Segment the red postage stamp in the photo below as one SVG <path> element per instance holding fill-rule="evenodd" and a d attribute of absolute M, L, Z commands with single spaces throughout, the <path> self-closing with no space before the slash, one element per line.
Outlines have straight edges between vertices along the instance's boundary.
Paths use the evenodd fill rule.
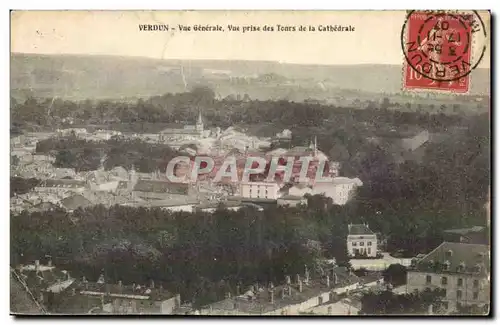
<path fill-rule="evenodd" d="M 484 54 L 485 48 L 480 51 L 478 57 L 473 57 L 472 49 L 475 41 L 478 37 L 482 38 L 486 36 L 484 25 L 479 15 L 475 12 L 463 13 L 447 11 L 412 11 L 408 15 L 402 30 L 401 39 L 402 47 L 405 58 L 403 88 L 407 90 L 418 89 L 434 90 L 461 93 L 468 93 L 470 86 L 470 74 L 477 66 Z"/>

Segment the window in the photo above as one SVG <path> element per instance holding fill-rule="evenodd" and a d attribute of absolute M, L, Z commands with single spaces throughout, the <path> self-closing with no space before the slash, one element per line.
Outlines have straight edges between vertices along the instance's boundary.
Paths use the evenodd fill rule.
<path fill-rule="evenodd" d="M 368 248 L 367 251 L 368 254 L 371 254 L 371 248 Z"/>
<path fill-rule="evenodd" d="M 462 297 L 462 291 L 461 290 L 457 290 L 457 299 L 461 299 Z"/>
<path fill-rule="evenodd" d="M 476 278 L 476 280 L 474 280 L 473 285 L 474 288 L 478 288 L 479 286 L 479 282 Z"/>
<path fill-rule="evenodd" d="M 360 246 L 364 246 L 364 242 L 362 240 L 360 243 Z"/>
<path fill-rule="evenodd" d="M 463 287 L 463 279 L 462 278 L 458 278 L 457 282 L 457 286 L 461 287 L 462 285 Z"/>
<path fill-rule="evenodd" d="M 479 295 L 478 292 L 474 292 L 473 295 L 473 299 L 476 300 L 477 300 Z"/>
<path fill-rule="evenodd" d="M 441 284 L 443 285 L 447 285 L 447 277 L 442 277 L 441 280 Z"/>
<path fill-rule="evenodd" d="M 443 302 L 443 306 L 445 310 L 448 310 L 449 306 L 448 302 Z"/>
<path fill-rule="evenodd" d="M 367 242 L 367 246 L 372 246 L 372 242 Z"/>
<path fill-rule="evenodd" d="M 357 246 L 357 242 L 352 242 L 352 246 Z"/>
<path fill-rule="evenodd" d="M 444 295 L 445 298 L 447 295 L 447 290 L 445 289 L 443 289 Z"/>
<path fill-rule="evenodd" d="M 426 284 L 431 284 L 432 276 L 428 275 L 426 277 Z"/>

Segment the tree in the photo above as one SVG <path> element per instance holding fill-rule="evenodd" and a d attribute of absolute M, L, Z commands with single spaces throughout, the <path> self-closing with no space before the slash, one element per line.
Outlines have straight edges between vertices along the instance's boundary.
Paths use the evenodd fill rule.
<path fill-rule="evenodd" d="M 386 109 L 390 107 L 391 105 L 389 98 L 385 97 L 384 97 L 381 104 L 381 109 Z"/>
<path fill-rule="evenodd" d="M 406 284 L 407 278 L 407 268 L 404 266 L 400 264 L 391 264 L 383 273 L 384 280 L 386 283 L 390 283 L 394 286 L 399 286 L 405 284 Z"/>
<path fill-rule="evenodd" d="M 204 105 L 212 104 L 215 98 L 215 93 L 211 88 L 204 86 L 195 86 L 191 91 L 190 93 L 191 103 L 199 107 L 201 107 Z"/>
<path fill-rule="evenodd" d="M 20 160 L 18 156 L 16 155 L 11 155 L 11 157 L 10 162 L 11 166 L 16 167 L 19 165 Z"/>

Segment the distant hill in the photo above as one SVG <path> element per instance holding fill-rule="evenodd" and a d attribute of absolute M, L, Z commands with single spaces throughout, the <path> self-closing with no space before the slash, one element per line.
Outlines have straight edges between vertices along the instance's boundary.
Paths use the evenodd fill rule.
<path fill-rule="evenodd" d="M 172 92 L 182 92 L 188 90 L 195 84 L 209 84 L 222 96 L 234 93 L 249 93 L 252 98 L 269 99 L 295 97 L 312 98 L 323 97 L 324 93 L 333 91 L 350 90 L 373 93 L 398 93 L 401 88 L 401 67 L 394 65 L 352 65 L 344 66 L 281 64 L 277 62 L 255 61 L 192 60 L 188 61 L 126 57 L 71 55 L 42 55 L 14 53 L 11 57 L 11 91 L 14 98 L 39 97 L 51 97 L 55 96 L 68 99 L 125 98 L 133 99 Z M 473 72 L 471 94 L 488 94 L 490 90 L 489 70 L 478 69 Z"/>

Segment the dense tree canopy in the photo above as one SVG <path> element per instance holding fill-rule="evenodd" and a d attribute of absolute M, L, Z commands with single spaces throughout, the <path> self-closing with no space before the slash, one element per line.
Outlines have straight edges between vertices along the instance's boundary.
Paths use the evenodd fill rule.
<path fill-rule="evenodd" d="M 74 168 L 77 172 L 82 171 L 97 170 L 100 166 L 101 160 L 105 155 L 106 159 L 104 165 L 106 170 L 119 166 L 130 168 L 133 164 L 137 170 L 141 172 L 152 172 L 158 169 L 164 172 L 169 161 L 176 156 L 176 151 L 167 145 L 146 143 L 140 140 L 130 140 L 114 137 L 109 140 L 100 142 L 88 141 L 71 136 L 62 138 L 52 138 L 38 142 L 36 149 L 37 153 L 53 154 L 56 159 L 54 163 L 54 167 Z"/>
<path fill-rule="evenodd" d="M 20 214 L 11 220 L 12 241 L 11 252 L 12 263 L 29 262 L 47 254 L 53 256 L 58 265 L 69 270 L 75 276 L 85 276 L 97 279 L 102 269 L 109 280 L 115 282 L 121 280 L 125 283 L 146 283 L 151 279 L 162 282 L 172 290 L 180 292 L 184 298 L 201 304 L 210 301 L 210 295 L 216 295 L 217 300 L 224 296 L 224 291 L 212 290 L 209 286 L 217 286 L 222 280 L 233 289 L 238 282 L 250 284 L 254 282 L 283 281 L 285 276 L 303 272 L 304 265 L 315 265 L 316 261 L 324 253 L 311 248 L 308 241 L 328 237 L 332 217 L 305 209 L 268 208 L 261 213 L 249 207 L 236 212 L 220 209 L 213 213 L 172 213 L 157 209 L 95 206 L 84 210 L 77 210 L 70 219 L 68 214 L 61 210 Z"/>

